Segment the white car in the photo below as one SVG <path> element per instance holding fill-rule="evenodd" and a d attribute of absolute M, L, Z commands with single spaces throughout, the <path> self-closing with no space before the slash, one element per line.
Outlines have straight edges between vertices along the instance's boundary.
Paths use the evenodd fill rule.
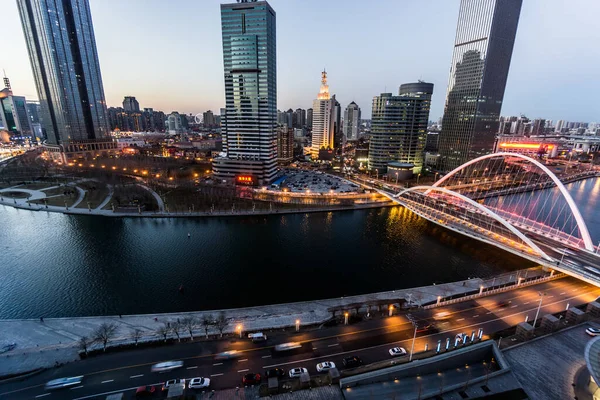
<path fill-rule="evenodd" d="M 164 391 L 168 390 L 170 386 L 177 384 L 183 384 L 183 388 L 185 389 L 186 380 L 184 379 L 171 379 L 173 380 L 169 380 L 164 383 L 162 389 Z"/>
<path fill-rule="evenodd" d="M 308 373 L 308 370 L 305 368 L 294 368 L 289 370 L 289 377 L 291 378 L 300 377 L 300 375 L 304 373 Z"/>
<path fill-rule="evenodd" d="M 78 385 L 82 382 L 83 376 L 79 376 L 75 377 L 70 377 L 55 379 L 50 381 L 46 383 L 45 388 L 47 390 L 52 390 L 65 388 Z"/>
<path fill-rule="evenodd" d="M 209 378 L 199 377 L 195 377 L 197 378 L 192 378 L 189 382 L 188 387 L 191 389 L 197 389 L 208 388 L 210 385 L 210 380 Z"/>
<path fill-rule="evenodd" d="M 591 327 L 586 329 L 586 333 L 591 336 L 595 336 L 593 337 L 600 335 L 600 329 Z"/>
<path fill-rule="evenodd" d="M 389 354 L 394 357 L 397 356 L 403 356 L 407 354 L 407 352 L 404 348 L 400 347 L 397 347 L 389 349 Z"/>
<path fill-rule="evenodd" d="M 326 362 L 319 363 L 316 365 L 316 369 L 318 373 L 319 372 L 327 371 L 336 367 L 335 363 L 328 361 Z"/>
<path fill-rule="evenodd" d="M 161 372 L 168 371 L 183 367 L 183 361 L 166 361 L 168 362 L 164 362 L 156 364 L 151 367 L 151 371 L 154 372 Z"/>

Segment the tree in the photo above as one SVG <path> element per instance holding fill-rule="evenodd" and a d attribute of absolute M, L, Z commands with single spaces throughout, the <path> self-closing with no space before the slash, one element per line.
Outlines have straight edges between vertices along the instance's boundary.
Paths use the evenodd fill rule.
<path fill-rule="evenodd" d="M 205 331 L 206 340 L 207 338 L 208 340 L 208 332 L 211 326 L 214 325 L 214 319 L 212 315 L 210 314 L 204 314 L 201 322 L 202 324 L 202 326 Z"/>
<path fill-rule="evenodd" d="M 105 322 L 100 325 L 94 332 L 94 339 L 99 342 L 103 343 L 103 351 L 105 351 L 108 343 L 114 336 L 118 327 L 115 323 L 111 323 Z"/>
<path fill-rule="evenodd" d="M 222 338 L 223 334 L 223 332 L 227 327 L 229 323 L 228 322 L 225 316 L 225 312 L 220 312 L 217 318 L 214 322 L 214 325 L 220 333 L 220 337 Z"/>
<path fill-rule="evenodd" d="M 167 337 L 171 331 L 171 329 L 169 325 L 166 324 L 168 323 L 163 323 L 163 325 L 162 325 L 157 328 L 155 332 L 157 336 L 162 337 L 165 343 L 166 343 L 167 339 Z"/>
<path fill-rule="evenodd" d="M 95 341 L 91 339 L 86 336 L 83 336 L 78 340 L 77 345 L 80 350 L 84 351 L 87 356 L 89 348 L 94 342 Z"/>
<path fill-rule="evenodd" d="M 136 346 L 138 345 L 138 341 L 141 339 L 143 331 L 139 328 L 133 328 L 130 333 L 130 337 L 134 340 Z"/>
<path fill-rule="evenodd" d="M 194 339 L 193 335 L 193 331 L 198 327 L 198 320 L 193 316 L 186 316 L 188 317 L 184 317 L 181 321 L 182 326 L 188 331 L 190 335 L 190 339 L 192 340 Z"/>
<path fill-rule="evenodd" d="M 177 337 L 179 342 L 181 342 L 180 333 L 182 329 L 182 326 L 180 322 L 178 322 L 180 321 L 170 322 L 171 330 Z"/>

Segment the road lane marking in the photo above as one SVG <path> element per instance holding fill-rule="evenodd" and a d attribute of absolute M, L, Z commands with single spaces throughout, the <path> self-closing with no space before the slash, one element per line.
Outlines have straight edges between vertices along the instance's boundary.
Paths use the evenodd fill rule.
<path fill-rule="evenodd" d="M 86 399 L 102 397 L 103 396 L 121 392 L 124 392 L 132 390 L 136 390 L 139 386 L 135 386 L 137 387 L 132 387 L 123 389 L 115 390 L 107 392 L 90 395 L 85 396 L 74 399 L 72 400 L 82 400 Z M 154 383 L 149 385 L 149 386 L 162 385 L 163 382 L 157 382 L 159 383 Z"/>
<path fill-rule="evenodd" d="M 106 380 L 101 382 L 101 384 L 109 383 L 114 381 L 114 379 L 110 379 L 112 380 Z"/>
<path fill-rule="evenodd" d="M 511 306 L 511 308 L 515 308 L 519 306 L 518 305 L 515 305 Z"/>
<path fill-rule="evenodd" d="M 240 359 L 242 360 L 238 360 L 238 362 L 244 362 L 249 360 L 247 359 Z"/>
<path fill-rule="evenodd" d="M 35 398 L 39 398 L 47 396 L 48 396 L 52 393 L 47 393 L 43 394 L 35 396 Z"/>
<path fill-rule="evenodd" d="M 480 316 L 478 315 L 474 315 L 473 318 L 477 318 Z"/>
<path fill-rule="evenodd" d="M 530 302 L 524 302 L 523 305 L 526 305 L 532 303 Z"/>
<path fill-rule="evenodd" d="M 75 390 L 76 389 L 83 388 L 83 385 L 79 385 L 81 386 L 77 386 L 75 387 L 69 389 L 71 390 Z"/>
<path fill-rule="evenodd" d="M 250 371 L 249 370 L 249 369 L 245 369 L 241 370 L 236 371 L 239 373 Z"/>
<path fill-rule="evenodd" d="M 140 375 L 136 375 L 130 376 L 130 379 L 141 377 L 144 375 L 142 374 L 138 374 Z"/>
<path fill-rule="evenodd" d="M 209 376 L 212 377 L 213 377 L 225 375 L 222 373 L 217 373 L 219 374 L 213 374 Z"/>
<path fill-rule="evenodd" d="M 491 310 L 490 312 L 487 312 L 486 315 L 492 314 Z"/>
<path fill-rule="evenodd" d="M 331 344 L 326 347 L 334 347 L 339 345 L 339 343 L 335 343 L 337 344 Z"/>
<path fill-rule="evenodd" d="M 214 363 L 213 366 L 216 366 L 223 365 L 223 363 Z"/>
<path fill-rule="evenodd" d="M 260 357 L 264 359 L 266 358 L 270 358 L 271 356 L 272 355 L 268 355 Z"/>
<path fill-rule="evenodd" d="M 190 366 L 192 367 L 188 367 L 185 369 L 189 370 L 198 368 L 198 366 Z"/>
<path fill-rule="evenodd" d="M 562 292 L 558 295 L 564 295 L 565 293 L 566 292 Z"/>
<path fill-rule="evenodd" d="M 459 318 L 461 319 L 457 319 L 456 322 L 459 322 L 464 320 L 466 318 Z"/>

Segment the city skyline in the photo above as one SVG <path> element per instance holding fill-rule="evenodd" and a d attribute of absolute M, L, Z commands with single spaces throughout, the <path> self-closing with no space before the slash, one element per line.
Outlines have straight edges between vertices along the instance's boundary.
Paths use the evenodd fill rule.
<path fill-rule="evenodd" d="M 424 79 L 439 88 L 432 100 L 431 120 L 437 120 L 443 114 L 444 96 L 460 0 L 450 2 L 430 1 L 418 4 L 383 2 L 372 5 L 359 13 L 361 3 L 349 1 L 341 9 L 336 3 L 323 5 L 316 13 L 316 2 L 309 1 L 301 3 L 272 0 L 271 5 L 278 10 L 279 109 L 309 108 L 314 95 L 310 89 L 314 74 L 326 67 L 331 74 L 331 84 L 343 109 L 354 100 L 363 110 L 363 117 L 368 119 L 373 96 L 385 91 L 395 91 L 402 82 Z M 219 1 L 205 2 L 200 12 L 187 14 L 180 11 L 195 4 L 182 0 L 181 7 L 163 6 L 160 2 L 142 3 L 92 2 L 91 9 L 108 106 L 119 106 L 125 96 L 136 96 L 142 107 L 190 113 L 219 109 L 224 105 L 219 14 Z M 593 78 L 598 52 L 591 46 L 600 36 L 593 28 L 594 9 L 600 11 L 600 5 L 588 0 L 567 5 L 557 1 L 543 2 L 536 0 L 524 3 L 508 81 L 502 114 L 595 122 L 598 118 L 591 96 L 600 86 Z M 34 100 L 37 96 L 16 6 L 13 2 L 7 10 L 7 29 L 18 29 L 14 39 L 3 46 L 10 58 L 2 60 L 0 66 L 12 80 L 14 93 Z M 427 18 L 427 31 L 416 40 L 398 36 L 383 40 L 370 28 L 395 21 L 398 15 L 423 15 Z M 325 50 L 297 46 L 299 37 L 306 44 L 320 33 L 311 31 L 312 24 L 293 24 L 299 18 L 311 18 L 316 25 L 328 20 L 324 31 L 338 39 L 335 56 Z M 178 17 L 178 26 L 156 29 L 156 23 Z M 340 45 L 350 33 L 357 37 L 353 50 Z M 171 59 L 163 55 L 165 46 L 171 46 L 180 57 Z M 403 24 L 408 32 L 423 22 L 404 19 Z M 140 18 L 134 25 L 129 16 L 134 10 Z M 354 52 L 353 63 L 348 63 L 348 51 Z M 590 93 L 588 99 L 581 101 L 580 94 Z M 414 54 L 408 63 L 402 54 Z M 564 73 L 575 69 L 578 74 Z"/>

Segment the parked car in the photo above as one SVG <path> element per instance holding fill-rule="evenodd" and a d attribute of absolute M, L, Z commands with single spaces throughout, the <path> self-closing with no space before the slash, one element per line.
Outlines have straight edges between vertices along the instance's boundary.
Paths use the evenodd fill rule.
<path fill-rule="evenodd" d="M 273 368 L 275 369 L 270 369 L 266 372 L 266 376 L 269 378 L 275 377 L 280 378 L 284 376 L 285 376 L 285 370 L 284 370 L 280 368 Z"/>
<path fill-rule="evenodd" d="M 352 357 L 347 357 L 343 359 L 343 365 L 348 368 L 354 368 L 363 365 L 362 361 L 359 357 L 355 356 L 350 356 Z"/>
<path fill-rule="evenodd" d="M 327 362 L 318 363 L 316 366 L 316 367 L 317 372 L 324 372 L 334 368 L 336 368 L 336 364 L 330 361 L 325 361 Z"/>
<path fill-rule="evenodd" d="M 250 385 L 259 384 L 261 381 L 261 374 L 249 373 L 244 375 L 242 379 L 242 383 L 245 385 Z"/>
<path fill-rule="evenodd" d="M 586 329 L 586 333 L 591 336 L 595 336 L 593 337 L 600 335 L 600 329 L 592 327 L 590 327 Z"/>
<path fill-rule="evenodd" d="M 154 386 L 140 386 L 142 387 L 138 387 L 135 393 L 136 398 L 137 397 L 141 397 L 152 396 L 156 389 Z"/>
<path fill-rule="evenodd" d="M 389 349 L 389 354 L 393 357 L 400 356 L 404 356 L 408 353 L 407 352 L 404 348 L 400 347 L 397 347 Z"/>
<path fill-rule="evenodd" d="M 45 388 L 47 390 L 52 390 L 70 387 L 78 385 L 82 382 L 83 376 L 78 376 L 74 377 L 68 377 L 56 379 L 50 381 L 46 383 Z"/>
<path fill-rule="evenodd" d="M 183 367 L 183 361 L 166 361 L 168 362 L 163 362 L 155 364 L 151 367 L 151 371 L 154 372 L 161 372 L 168 371 Z"/>
<path fill-rule="evenodd" d="M 209 378 L 199 377 L 195 377 L 197 378 L 192 378 L 189 382 L 188 387 L 191 389 L 197 389 L 208 388 L 210 385 L 210 380 Z"/>
<path fill-rule="evenodd" d="M 185 389 L 185 385 L 186 381 L 185 379 L 173 379 L 167 381 L 163 384 L 162 389 L 163 391 L 167 391 L 169 388 L 171 386 L 175 384 L 183 384 Z"/>
<path fill-rule="evenodd" d="M 292 378 L 298 377 L 302 374 L 304 373 L 308 373 L 308 370 L 305 368 L 294 368 L 290 370 L 289 371 L 289 377 Z"/>

